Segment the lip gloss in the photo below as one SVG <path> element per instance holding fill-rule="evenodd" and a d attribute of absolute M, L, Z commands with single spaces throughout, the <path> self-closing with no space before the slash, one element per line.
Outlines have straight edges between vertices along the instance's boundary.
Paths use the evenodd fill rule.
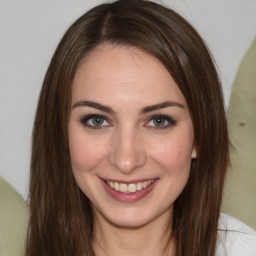
<path fill-rule="evenodd" d="M 137 191 L 133 193 L 125 193 L 118 191 L 117 191 L 109 186 L 104 180 L 100 178 L 101 183 L 103 184 L 104 188 L 109 195 L 113 198 L 121 202 L 135 202 L 144 198 L 145 197 L 153 190 L 159 179 L 155 179 L 152 184 L 151 184 L 147 187 L 139 191 Z"/>

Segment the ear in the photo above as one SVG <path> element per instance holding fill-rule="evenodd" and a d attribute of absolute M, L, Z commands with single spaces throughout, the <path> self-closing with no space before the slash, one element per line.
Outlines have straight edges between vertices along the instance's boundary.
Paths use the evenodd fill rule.
<path fill-rule="evenodd" d="M 192 150 L 191 157 L 192 159 L 196 159 L 197 157 L 197 153 L 195 148 L 194 146 Z"/>

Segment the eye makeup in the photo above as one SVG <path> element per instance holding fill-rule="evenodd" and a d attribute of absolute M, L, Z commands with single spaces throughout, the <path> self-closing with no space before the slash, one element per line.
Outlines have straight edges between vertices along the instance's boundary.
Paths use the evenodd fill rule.
<path fill-rule="evenodd" d="M 164 129 L 169 128 L 175 125 L 176 125 L 177 122 L 171 117 L 166 115 L 158 114 L 159 115 L 154 115 L 150 117 L 148 122 L 145 125 L 145 127 L 148 127 L 156 129 Z"/>
<path fill-rule="evenodd" d="M 85 127 L 93 129 L 101 129 L 103 128 L 112 126 L 111 123 L 107 117 L 103 115 L 95 114 L 89 114 L 80 119 L 80 123 Z"/>
<path fill-rule="evenodd" d="M 84 127 L 94 129 L 102 129 L 107 128 L 112 126 L 111 121 L 106 116 L 98 114 L 88 114 L 80 119 L 80 122 Z M 145 127 L 156 129 L 166 129 L 176 125 L 177 122 L 171 117 L 167 115 L 158 114 L 156 115 L 150 116 L 144 126 Z"/>

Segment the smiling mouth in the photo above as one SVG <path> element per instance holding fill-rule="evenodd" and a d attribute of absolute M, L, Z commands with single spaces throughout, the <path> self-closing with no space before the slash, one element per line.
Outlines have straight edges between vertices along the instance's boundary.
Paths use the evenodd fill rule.
<path fill-rule="evenodd" d="M 128 194 L 135 193 L 139 191 L 143 190 L 150 186 L 155 180 L 150 180 L 141 182 L 133 183 L 128 184 L 104 180 L 105 183 L 110 187 L 116 191 Z"/>

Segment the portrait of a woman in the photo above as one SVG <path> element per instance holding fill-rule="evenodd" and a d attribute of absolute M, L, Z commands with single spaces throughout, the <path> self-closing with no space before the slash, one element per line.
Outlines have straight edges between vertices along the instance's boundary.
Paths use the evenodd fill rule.
<path fill-rule="evenodd" d="M 256 235 L 253 230 L 229 216 L 220 212 L 224 179 L 229 161 L 229 142 L 221 84 L 211 55 L 203 40 L 192 26 L 174 11 L 151 1 L 135 0 L 120 0 L 99 5 L 84 14 L 69 28 L 61 40 L 53 56 L 44 80 L 38 104 L 33 133 L 29 199 L 30 209 L 30 218 L 27 241 L 26 256 L 45 255 L 110 256 L 124 255 L 153 256 L 221 256 L 256 255 Z"/>

